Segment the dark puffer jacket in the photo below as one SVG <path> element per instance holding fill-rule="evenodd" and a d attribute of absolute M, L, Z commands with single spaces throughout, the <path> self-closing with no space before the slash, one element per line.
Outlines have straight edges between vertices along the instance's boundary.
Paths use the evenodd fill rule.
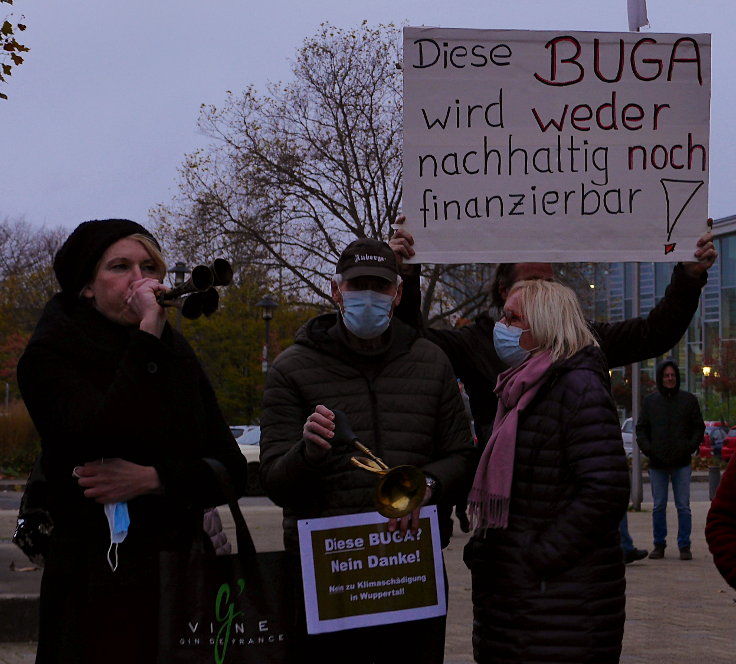
<path fill-rule="evenodd" d="M 336 446 L 321 463 L 311 463 L 304 456 L 303 425 L 318 404 L 345 412 L 358 439 L 391 466 L 408 464 L 416 466 L 439 481 L 439 497 L 450 495 L 472 470 L 472 446 L 470 430 L 458 387 L 448 360 L 435 345 L 420 337 L 410 328 L 396 321 L 391 324 L 391 339 L 387 347 L 378 353 L 358 353 L 345 345 L 342 329 L 334 313 L 314 318 L 298 332 L 295 343 L 276 358 L 267 377 L 261 426 L 261 481 L 269 497 L 284 509 L 285 544 L 288 550 L 298 551 L 296 523 L 298 519 L 373 511 L 373 492 L 377 476 L 351 465 L 350 458 L 359 453 L 350 445 Z M 450 517 L 446 515 L 443 531 L 447 528 Z"/>
<path fill-rule="evenodd" d="M 531 404 L 519 416 L 508 528 L 476 532 L 466 547 L 465 560 L 472 572 L 474 615 L 473 646 L 476 661 L 490 664 L 559 662 L 604 664 L 619 661 L 625 614 L 625 577 L 617 527 L 628 503 L 629 480 L 616 411 L 609 389 L 607 372 L 601 351 L 591 346 L 550 368 L 549 376 Z"/>
<path fill-rule="evenodd" d="M 469 397 L 479 442 L 483 446 L 495 418 L 496 402 L 494 391 L 498 374 L 507 368 L 497 356 L 493 342 L 494 321 L 486 311 L 472 324 L 452 329 L 425 329 L 421 314 L 421 297 L 418 266 L 407 266 L 403 273 L 403 293 L 395 315 L 401 320 L 419 330 L 444 350 L 451 362 L 456 376 L 462 380 Z M 705 273 L 696 277 L 690 276 L 682 264 L 677 263 L 664 296 L 646 317 L 640 317 L 612 323 L 590 322 L 590 327 L 600 344 L 609 368 L 622 366 L 661 355 L 669 351 L 684 334 L 698 306 L 701 292 L 707 280 Z"/>
<path fill-rule="evenodd" d="M 667 360 L 658 366 L 656 375 L 657 391 L 644 399 L 636 427 L 637 443 L 640 449 L 649 459 L 650 467 L 656 469 L 670 469 L 681 468 L 690 464 L 692 455 L 698 448 L 703 438 L 705 427 L 697 398 L 693 394 L 679 389 L 680 385 L 680 375 L 678 366 L 673 360 Z M 676 376 L 676 388 L 669 390 L 665 388 L 662 381 L 664 370 L 670 366 L 674 368 Z"/>

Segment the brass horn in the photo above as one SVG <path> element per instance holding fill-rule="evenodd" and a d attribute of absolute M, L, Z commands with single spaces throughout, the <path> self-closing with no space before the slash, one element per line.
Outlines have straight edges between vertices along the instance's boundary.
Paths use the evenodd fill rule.
<path fill-rule="evenodd" d="M 233 270 L 229 261 L 221 258 L 216 258 L 210 267 L 214 278 L 213 286 L 223 286 L 228 285 L 231 283 L 233 276 Z"/>
<path fill-rule="evenodd" d="M 198 318 L 202 315 L 208 317 L 216 311 L 219 305 L 219 295 L 215 287 L 208 290 L 200 292 L 195 292 L 187 296 L 174 301 L 172 305 L 181 309 L 182 316 L 188 319 L 193 320 Z"/>
<path fill-rule="evenodd" d="M 410 513 L 420 506 L 426 491 L 425 474 L 413 465 L 401 465 L 391 468 L 368 448 L 360 442 L 352 431 L 350 424 L 345 413 L 339 410 L 333 409 L 335 426 L 333 443 L 350 442 L 365 456 L 356 456 L 351 458 L 351 463 L 364 470 L 380 475 L 374 491 L 374 506 L 381 515 L 388 518 L 400 518 Z"/>
<path fill-rule="evenodd" d="M 219 305 L 219 295 L 215 288 L 217 286 L 224 286 L 231 283 L 233 276 L 233 271 L 230 263 L 226 259 L 218 258 L 210 266 L 204 265 L 198 265 L 193 268 L 189 279 L 183 283 L 159 295 L 157 299 L 161 306 L 172 306 L 181 309 L 181 315 L 189 319 L 196 319 L 202 315 L 209 316 L 216 311 Z"/>
<path fill-rule="evenodd" d="M 190 293 L 207 291 L 214 286 L 215 276 L 211 268 L 205 265 L 197 265 L 192 270 L 190 277 L 183 283 L 163 293 L 158 296 L 158 301 L 161 306 L 176 306 L 173 302 Z"/>

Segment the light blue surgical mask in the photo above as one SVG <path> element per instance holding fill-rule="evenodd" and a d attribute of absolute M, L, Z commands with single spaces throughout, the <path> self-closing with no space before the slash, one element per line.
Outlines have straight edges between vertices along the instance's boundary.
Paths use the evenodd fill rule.
<path fill-rule="evenodd" d="M 524 349 L 519 345 L 521 336 L 524 332 L 529 331 L 515 326 L 508 326 L 500 321 L 495 323 L 493 333 L 494 346 L 501 361 L 510 367 L 514 367 L 518 366 L 525 361 L 531 352 Z"/>
<path fill-rule="evenodd" d="M 110 546 L 108 550 L 107 559 L 112 571 L 116 571 L 118 564 L 118 546 L 127 536 L 130 523 L 127 502 L 118 502 L 104 504 L 104 510 L 108 523 L 110 531 Z M 114 547 L 114 563 L 110 558 Z"/>
<path fill-rule="evenodd" d="M 356 291 L 342 291 L 343 306 L 341 313 L 347 329 L 358 338 L 367 340 L 377 338 L 388 328 L 391 318 L 391 307 L 395 296 L 384 294 L 371 290 L 360 290 Z"/>

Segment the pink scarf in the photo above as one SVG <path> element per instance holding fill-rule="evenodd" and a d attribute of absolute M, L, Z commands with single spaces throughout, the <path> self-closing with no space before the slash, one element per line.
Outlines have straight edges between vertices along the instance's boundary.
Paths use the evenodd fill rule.
<path fill-rule="evenodd" d="M 469 496 L 469 518 L 474 529 L 497 528 L 506 528 L 508 524 L 508 515 L 512 481 L 519 412 L 529 404 L 543 384 L 548 370 L 552 364 L 549 351 L 544 351 L 530 357 L 517 367 L 509 369 L 500 374 L 494 391 L 498 397 L 498 405 L 492 433 L 480 460 Z"/>

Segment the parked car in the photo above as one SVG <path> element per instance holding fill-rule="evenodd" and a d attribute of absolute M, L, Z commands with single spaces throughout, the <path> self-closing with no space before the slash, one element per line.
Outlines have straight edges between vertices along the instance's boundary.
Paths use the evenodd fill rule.
<path fill-rule="evenodd" d="M 722 457 L 722 447 L 725 439 L 728 434 L 728 427 L 726 423 L 721 421 L 705 421 L 705 429 L 702 442 L 699 447 L 699 457 Z"/>
<path fill-rule="evenodd" d="M 633 434 L 634 430 L 632 417 L 624 420 L 621 431 L 622 433 L 623 446 L 628 459 L 632 456 L 633 448 Z"/>
<path fill-rule="evenodd" d="M 263 493 L 260 483 L 259 477 L 260 457 L 260 427 L 257 425 L 231 425 L 230 429 L 247 461 L 248 483 L 248 495 L 262 495 Z"/>
<path fill-rule="evenodd" d="M 721 456 L 722 460 L 727 461 L 736 453 L 736 426 L 732 426 L 729 430 L 722 443 L 721 452 Z"/>

